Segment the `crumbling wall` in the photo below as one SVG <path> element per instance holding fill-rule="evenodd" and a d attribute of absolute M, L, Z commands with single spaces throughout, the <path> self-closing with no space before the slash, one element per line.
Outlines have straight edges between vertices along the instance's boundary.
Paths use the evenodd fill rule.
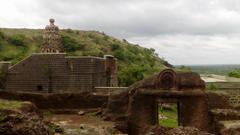
<path fill-rule="evenodd" d="M 0 91 L 0 98 L 4 99 L 13 100 L 30 101 L 34 103 L 38 108 L 43 109 L 79 109 L 96 108 L 100 108 L 106 106 L 108 97 L 105 95 L 98 95 L 91 93 L 86 92 L 84 93 L 55 93 L 51 94 L 37 93 L 18 93 L 12 92 Z"/>

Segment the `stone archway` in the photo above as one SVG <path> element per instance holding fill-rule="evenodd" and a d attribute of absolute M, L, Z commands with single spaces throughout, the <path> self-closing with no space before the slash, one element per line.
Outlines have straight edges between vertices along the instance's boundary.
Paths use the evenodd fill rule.
<path fill-rule="evenodd" d="M 130 134 L 135 135 L 139 134 L 144 127 L 149 126 L 158 125 L 158 108 L 157 110 L 158 103 L 158 99 L 172 99 L 177 100 L 179 104 L 182 104 L 178 107 L 179 123 L 183 126 L 188 126 L 195 127 L 201 130 L 208 130 L 208 111 L 207 104 L 204 90 L 205 88 L 205 83 L 201 80 L 199 75 L 197 73 L 189 72 L 176 72 L 171 69 L 166 69 L 159 74 L 154 76 L 150 79 L 145 80 L 138 84 L 139 85 L 131 89 L 130 93 L 131 93 L 130 97 L 128 113 L 129 120 Z"/>
<path fill-rule="evenodd" d="M 169 69 L 165 69 L 167 70 L 162 71 L 158 76 L 155 82 L 155 88 L 158 89 L 162 89 L 167 90 L 172 89 L 176 89 L 177 86 L 176 85 L 177 81 L 176 74 L 173 70 Z"/>

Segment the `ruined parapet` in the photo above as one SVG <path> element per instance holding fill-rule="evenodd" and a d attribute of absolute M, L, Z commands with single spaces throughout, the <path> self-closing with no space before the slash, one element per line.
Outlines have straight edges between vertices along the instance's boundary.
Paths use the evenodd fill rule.
<path fill-rule="evenodd" d="M 41 47 L 41 53 L 59 53 L 64 52 L 64 49 L 61 43 L 61 37 L 59 33 L 59 30 L 58 26 L 54 25 L 54 19 L 51 19 L 49 20 L 50 24 L 45 27 L 43 38 L 44 42 L 42 46 Z"/>
<path fill-rule="evenodd" d="M 110 55 L 106 55 L 104 56 L 105 60 L 105 66 L 106 76 L 107 82 L 106 82 L 108 87 L 114 87 L 118 86 L 117 73 L 117 60 L 114 56 Z"/>

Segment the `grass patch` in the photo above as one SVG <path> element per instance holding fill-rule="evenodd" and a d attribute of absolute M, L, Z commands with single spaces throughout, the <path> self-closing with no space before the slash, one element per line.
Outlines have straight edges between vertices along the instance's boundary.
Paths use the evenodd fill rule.
<path fill-rule="evenodd" d="M 172 105 L 172 109 L 161 109 L 159 106 L 159 115 L 161 115 L 165 118 L 161 119 L 159 117 L 159 123 L 161 126 L 170 127 L 178 127 L 178 118 L 177 105 Z"/>
<path fill-rule="evenodd" d="M 49 111 L 44 111 L 43 114 L 45 116 L 49 116 L 53 115 L 53 113 Z"/>
<path fill-rule="evenodd" d="M 4 100 L 0 100 L 0 110 L 11 109 L 18 109 L 22 107 L 24 103 L 25 102 L 15 101 L 10 101 Z"/>

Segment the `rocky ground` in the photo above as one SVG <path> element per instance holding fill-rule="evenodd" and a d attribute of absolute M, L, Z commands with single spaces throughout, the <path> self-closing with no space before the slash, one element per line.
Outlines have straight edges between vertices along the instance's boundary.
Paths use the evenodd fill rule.
<path fill-rule="evenodd" d="M 39 115 L 35 106 L 28 102 L 22 102 L 12 101 L 0 100 L 0 135 L 52 135 L 53 133 L 49 126 L 47 124 L 43 122 L 43 118 Z"/>
<path fill-rule="evenodd" d="M 173 128 L 169 128 L 158 126 L 157 127 L 153 127 L 150 132 L 149 130 L 145 135 L 214 135 L 212 134 L 201 131 L 196 128 L 190 127 L 181 127 Z"/>
<path fill-rule="evenodd" d="M 48 112 L 40 113 L 36 107 L 29 102 L 8 101 L 0 99 L 0 135 L 113 135 L 119 133 L 114 127 L 114 123 L 110 122 L 103 121 L 101 118 L 96 116 L 96 113 L 92 112 L 88 113 L 82 112 L 79 114 L 63 114 L 65 115 L 53 114 Z"/>
<path fill-rule="evenodd" d="M 113 135 L 119 133 L 115 128 L 114 125 L 114 123 L 110 122 L 103 121 L 100 117 L 94 116 L 96 114 L 92 113 L 88 113 L 90 114 L 81 115 L 73 114 L 69 114 L 65 115 L 65 114 L 58 115 L 54 114 L 50 114 L 50 115 L 45 117 L 45 120 L 50 121 L 56 124 L 61 126 L 64 130 L 65 131 L 61 134 L 64 135 Z"/>
<path fill-rule="evenodd" d="M 116 135 L 121 133 L 115 129 L 115 124 L 112 122 L 108 122 L 104 121 L 93 112 L 87 113 L 81 112 L 78 114 L 64 114 L 40 113 L 34 105 L 29 102 L 22 102 L 12 101 L 0 100 L 0 135 Z M 198 130 L 199 129 L 188 127 L 168 128 L 157 126 L 148 131 L 145 135 L 212 135 Z"/>

